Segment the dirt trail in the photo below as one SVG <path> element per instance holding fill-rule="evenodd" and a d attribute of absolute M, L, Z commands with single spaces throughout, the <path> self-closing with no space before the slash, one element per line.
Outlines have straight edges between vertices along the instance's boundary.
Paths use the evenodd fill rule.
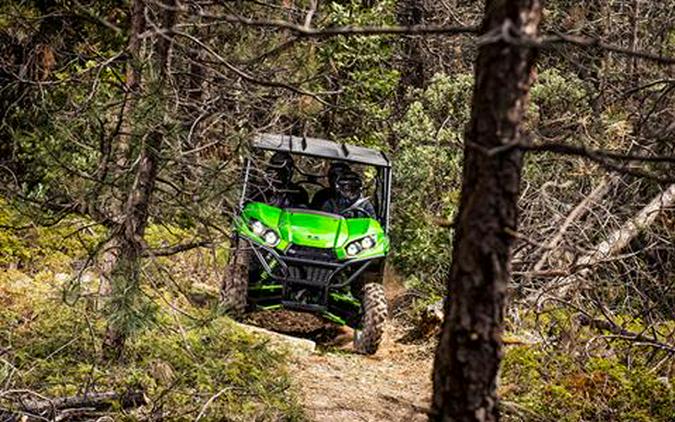
<path fill-rule="evenodd" d="M 382 343 L 377 353 L 372 356 L 357 355 L 351 351 L 351 332 L 340 329 L 308 314 L 298 314 L 287 311 L 256 313 L 247 318 L 249 323 L 299 337 L 309 338 L 317 342 L 319 351 L 313 355 L 295 357 L 290 368 L 310 419 L 317 422 L 350 421 L 384 422 L 389 421 L 425 421 L 431 393 L 431 375 L 433 355 L 433 348 L 428 342 L 423 344 L 405 344 L 399 341 L 407 332 L 397 320 L 390 320 Z"/>
<path fill-rule="evenodd" d="M 426 412 L 431 392 L 432 353 L 429 346 L 406 345 L 396 342 L 402 333 L 400 327 L 394 322 L 390 326 L 380 350 L 373 356 L 362 356 L 346 351 L 330 351 L 297 359 L 293 367 L 308 415 L 312 420 L 324 422 L 339 421 L 366 421 L 370 422 L 397 421 L 427 421 Z"/>

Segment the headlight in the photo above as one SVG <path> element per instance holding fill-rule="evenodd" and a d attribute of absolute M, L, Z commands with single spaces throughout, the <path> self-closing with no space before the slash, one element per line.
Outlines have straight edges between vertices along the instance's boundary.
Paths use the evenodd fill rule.
<path fill-rule="evenodd" d="M 263 235 L 263 240 L 271 246 L 276 246 L 279 242 L 279 237 L 274 231 L 270 230 L 269 230 Z"/>
<path fill-rule="evenodd" d="M 257 220 L 253 219 L 249 222 L 249 227 L 254 234 L 262 238 L 264 242 L 273 247 L 279 243 L 280 239 L 276 232 L 270 229 L 261 222 Z"/>
<path fill-rule="evenodd" d="M 362 239 L 360 243 L 363 249 L 369 249 L 373 247 L 375 243 L 373 239 L 370 237 L 366 237 Z"/>
<path fill-rule="evenodd" d="M 347 255 L 352 256 L 359 254 L 362 250 L 370 249 L 374 247 L 376 243 L 374 236 L 368 236 L 361 239 L 352 242 L 347 245 L 346 250 Z"/>
<path fill-rule="evenodd" d="M 360 248 L 357 243 L 358 242 L 353 242 L 347 246 L 346 251 L 348 255 L 353 256 L 359 253 L 360 252 Z"/>
<path fill-rule="evenodd" d="M 267 228 L 259 221 L 257 220 L 252 220 L 250 223 L 250 227 L 253 233 L 257 235 L 258 236 L 262 236 Z"/>

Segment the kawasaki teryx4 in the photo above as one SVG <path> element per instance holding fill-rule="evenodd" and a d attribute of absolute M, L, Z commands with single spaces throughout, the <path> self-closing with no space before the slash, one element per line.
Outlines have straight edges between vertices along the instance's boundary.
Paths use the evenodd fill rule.
<path fill-rule="evenodd" d="M 252 144 L 252 152 L 246 160 L 239 212 L 235 218 L 233 243 L 223 293 L 225 303 L 234 314 L 240 314 L 247 310 L 267 310 L 283 308 L 316 313 L 335 323 L 355 328 L 354 347 L 358 353 L 372 354 L 376 352 L 382 337 L 387 311 L 383 282 L 384 261 L 389 249 L 389 212 L 392 171 L 389 159 L 380 151 L 318 139 L 265 134 L 256 137 Z M 352 218 L 308 208 L 280 208 L 254 199 L 261 182 L 259 163 L 269 163 L 268 156 L 280 152 L 291 154 L 296 175 L 295 186 L 317 189 L 327 186 L 325 166 L 340 161 L 360 170 L 367 176 L 363 194 L 369 194 L 375 213 L 368 217 Z M 314 165 L 314 171 L 306 169 Z"/>

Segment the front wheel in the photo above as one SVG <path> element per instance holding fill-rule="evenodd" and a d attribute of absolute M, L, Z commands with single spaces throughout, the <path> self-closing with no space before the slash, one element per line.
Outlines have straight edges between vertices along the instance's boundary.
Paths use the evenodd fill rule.
<path fill-rule="evenodd" d="M 243 238 L 236 236 L 231 243 L 231 252 L 226 270 L 221 293 L 223 309 L 234 317 L 239 317 L 243 315 L 246 309 L 247 304 L 248 284 L 248 277 L 250 261 L 250 251 L 247 247 L 247 243 Z"/>
<path fill-rule="evenodd" d="M 356 330 L 354 338 L 354 348 L 356 352 L 363 354 L 374 354 L 377 350 L 380 344 L 383 334 L 387 318 L 387 306 L 383 284 L 376 282 L 364 284 L 362 298 L 363 314 L 360 328 Z"/>

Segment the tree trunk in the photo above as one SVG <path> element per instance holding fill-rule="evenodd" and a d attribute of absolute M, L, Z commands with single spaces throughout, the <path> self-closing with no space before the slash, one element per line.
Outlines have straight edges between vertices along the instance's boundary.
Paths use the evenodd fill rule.
<path fill-rule="evenodd" d="M 109 206 L 109 212 L 115 224 L 122 224 L 124 209 L 123 199 L 126 195 L 127 185 L 126 181 L 129 170 L 132 139 L 132 125 L 130 121 L 134 108 L 135 101 L 141 82 L 140 59 L 141 34 L 146 27 L 144 10 L 145 6 L 143 0 L 134 0 L 131 6 L 131 29 L 127 49 L 129 56 L 126 67 L 125 90 L 125 98 L 122 113 L 122 122 L 119 133 L 115 140 L 112 150 L 114 158 L 113 174 L 116 185 L 113 189 L 113 197 Z M 113 234 L 103 250 L 100 266 L 101 278 L 101 285 L 99 291 L 99 296 L 106 298 L 111 295 L 113 281 L 111 277 L 119 258 L 121 245 L 119 236 Z"/>
<path fill-rule="evenodd" d="M 106 358 L 113 359 L 120 356 L 128 333 L 135 324 L 134 319 L 143 316 L 138 313 L 138 299 L 140 292 L 140 266 L 145 248 L 143 237 L 149 215 L 148 210 L 156 179 L 158 168 L 158 152 L 161 146 L 162 136 L 158 131 L 152 131 L 143 142 L 135 179 L 128 194 L 124 209 L 124 221 L 114 232 L 113 239 L 117 247 L 117 255 L 110 276 L 112 289 L 109 304 L 109 313 L 111 317 L 107 329 L 102 350 Z"/>
<path fill-rule="evenodd" d="M 158 62 L 161 80 L 164 80 L 169 72 L 174 36 L 173 32 L 177 17 L 176 0 L 165 0 L 165 3 L 160 6 L 164 8 L 161 12 L 162 30 L 165 32 L 159 36 L 156 49 L 158 57 Z"/>
<path fill-rule="evenodd" d="M 145 18 L 145 5 L 143 0 L 134 0 L 131 9 L 131 31 L 127 48 L 129 56 L 127 63 L 126 70 L 125 89 L 127 97 L 124 105 L 123 116 L 124 120 L 121 130 L 121 134 L 118 139 L 116 155 L 118 171 L 125 172 L 128 166 L 131 140 L 129 119 L 134 107 L 135 101 L 133 101 L 137 94 L 141 83 L 141 66 L 140 53 L 141 41 L 140 36 L 144 30 L 146 25 Z"/>
<path fill-rule="evenodd" d="M 466 136 L 462 191 L 454 241 L 453 259 L 448 284 L 448 297 L 445 304 L 445 317 L 434 363 L 434 391 L 431 421 L 494 421 L 499 419 L 496 390 L 498 369 L 501 361 L 503 310 L 510 271 L 509 262 L 513 238 L 507 233 L 517 228 L 517 205 L 522 165 L 522 152 L 515 148 L 505 148 L 493 155 L 489 150 L 517 142 L 521 138 L 520 127 L 526 107 L 536 54 L 532 48 L 517 45 L 518 39 L 536 36 L 541 16 L 540 0 L 492 0 L 487 2 L 482 33 L 489 32 L 490 41 L 480 47 L 476 65 L 471 119 Z"/>
<path fill-rule="evenodd" d="M 201 119 L 207 115 L 207 102 L 209 89 L 210 69 L 207 63 L 207 52 L 203 49 L 190 49 L 186 52 L 189 64 L 188 73 L 180 86 L 185 87 L 185 91 L 181 93 L 186 100 L 182 106 L 182 124 L 186 135 L 181 145 L 181 154 L 198 148 L 203 140 L 203 127 L 206 121 Z M 180 155 L 186 162 L 181 165 L 181 171 L 179 177 L 182 183 L 188 186 L 188 191 L 199 185 L 202 176 L 199 165 L 190 165 L 186 163 L 192 160 L 200 161 L 202 155 L 193 153 L 192 155 Z M 206 41 L 211 38 L 209 27 L 195 29 L 195 36 Z M 191 5 L 190 13 L 198 13 L 196 6 Z"/>
<path fill-rule="evenodd" d="M 140 146 L 133 179 L 128 183 L 121 184 L 123 191 L 121 197 L 125 199 L 119 206 L 119 220 L 112 233 L 107 262 L 109 272 L 110 296 L 107 301 L 108 325 L 102 348 L 105 359 L 115 359 L 121 355 L 128 334 L 138 327 L 144 317 L 141 304 L 140 277 L 141 260 L 146 248 L 143 238 L 149 215 L 149 207 L 157 176 L 159 160 L 159 154 L 164 136 L 156 126 L 140 139 Z M 131 119 L 136 97 L 140 94 L 142 86 L 142 76 L 140 67 L 140 35 L 145 27 L 145 5 L 143 0 L 135 0 L 132 5 L 132 25 L 128 49 L 131 56 L 131 61 L 127 68 L 127 95 L 131 97 L 124 105 L 124 130 L 118 141 L 117 171 L 131 176 L 132 167 L 130 157 L 133 142 L 140 136 L 134 133 Z M 165 77 L 170 54 L 170 35 L 157 44 L 157 55 L 161 78 Z M 175 15 L 170 2 L 164 14 L 164 24 L 168 29 L 174 25 Z"/>
<path fill-rule="evenodd" d="M 400 75 L 398 90 L 399 98 L 404 98 L 406 91 L 409 87 L 424 88 L 426 80 L 425 74 L 424 39 L 419 36 L 410 35 L 404 36 L 401 40 L 401 52 Z M 422 0 L 400 0 L 397 5 L 397 19 L 400 25 L 407 26 L 422 25 L 425 21 L 426 11 Z"/>
<path fill-rule="evenodd" d="M 595 97 L 592 100 L 591 105 L 598 121 L 600 116 L 605 104 L 605 91 L 608 53 L 605 49 L 593 48 L 581 56 L 579 76 L 584 80 L 588 79 L 593 84 Z M 593 37 L 600 39 L 605 39 L 611 19 L 611 1 L 603 0 L 593 0 L 588 3 L 587 20 L 591 29 L 584 34 Z"/>

